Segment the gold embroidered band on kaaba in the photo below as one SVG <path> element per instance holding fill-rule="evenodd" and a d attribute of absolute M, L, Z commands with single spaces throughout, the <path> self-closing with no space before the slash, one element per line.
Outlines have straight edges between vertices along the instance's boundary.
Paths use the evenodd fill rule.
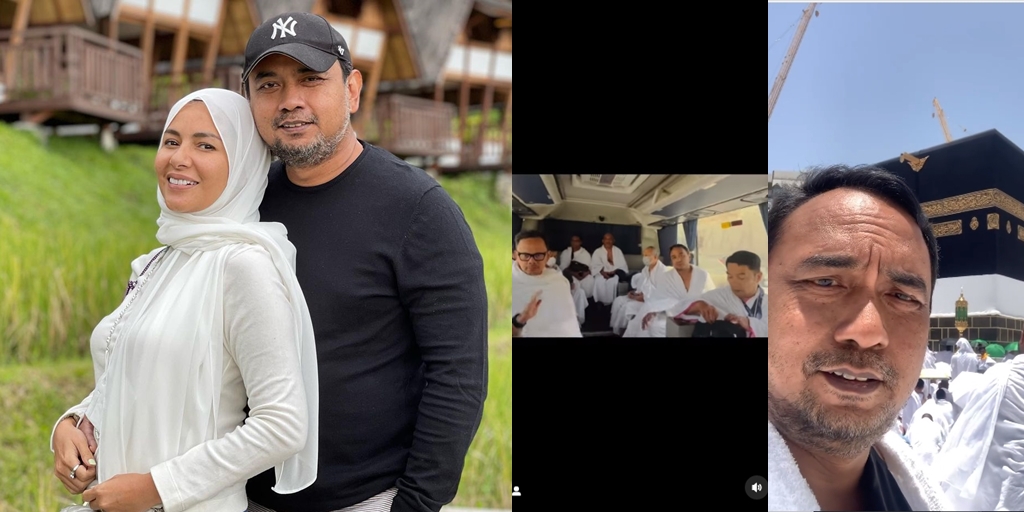
<path fill-rule="evenodd" d="M 927 217 L 931 219 L 961 214 L 989 208 L 997 208 L 1016 218 L 1019 222 L 1024 223 L 1024 204 L 998 189 L 988 189 L 943 199 L 923 203 L 922 208 Z M 933 223 L 933 229 L 937 237 L 960 235 L 963 231 L 963 220 Z M 987 230 L 1000 229 L 999 213 L 989 213 L 987 217 Z M 1024 227 L 1018 226 L 1018 238 L 1024 241 Z M 1007 232 L 1011 232 L 1009 219 L 1006 226 Z M 972 221 L 972 230 L 977 224 Z"/>

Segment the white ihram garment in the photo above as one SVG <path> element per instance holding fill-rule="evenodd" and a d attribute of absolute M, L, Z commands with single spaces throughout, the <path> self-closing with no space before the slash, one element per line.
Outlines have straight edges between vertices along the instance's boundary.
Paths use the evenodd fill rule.
<path fill-rule="evenodd" d="M 576 309 L 576 314 L 578 322 L 581 326 L 585 321 L 585 315 L 586 309 L 589 304 L 586 294 L 581 285 L 581 281 L 573 277 L 573 285 L 571 291 Z"/>
<path fill-rule="evenodd" d="M 606 305 L 611 305 L 617 294 L 617 287 L 620 279 L 616 274 L 609 278 L 601 276 L 600 271 L 611 272 L 621 270 L 628 273 L 628 269 L 623 252 L 617 246 L 612 246 L 612 262 L 608 262 L 608 250 L 602 245 L 593 252 L 590 267 L 592 277 L 594 281 L 594 289 L 593 296 L 595 300 Z"/>
<path fill-rule="evenodd" d="M 971 347 L 970 342 L 964 338 L 960 338 L 957 342 L 957 351 L 952 357 L 951 364 L 951 379 L 956 379 L 959 374 L 963 372 L 977 372 L 979 367 L 980 362 L 978 356 Z"/>
<path fill-rule="evenodd" d="M 644 302 L 630 298 L 629 296 L 621 296 L 616 297 L 612 305 L 611 316 L 611 329 L 617 334 L 621 334 L 626 328 L 629 322 L 643 306 Z M 650 274 L 650 267 L 645 266 L 641 273 L 634 275 L 631 281 L 631 285 L 635 293 L 642 293 L 645 299 L 652 295 L 653 288 L 653 284 L 649 278 Z M 660 265 L 663 269 L 663 264 L 657 261 L 656 265 Z"/>
<path fill-rule="evenodd" d="M 517 263 L 512 264 L 513 287 L 512 308 L 513 314 L 518 314 L 524 310 L 536 292 L 541 292 L 540 303 L 536 315 L 527 322 L 521 333 L 522 337 L 582 337 L 576 314 L 576 307 L 570 289 L 569 282 L 562 273 L 546 268 L 540 276 L 532 276 L 523 272 Z"/>
<path fill-rule="evenodd" d="M 585 320 L 585 310 L 588 304 L 588 303 L 585 293 L 581 288 L 578 279 L 572 277 L 573 281 L 571 288 L 572 295 L 576 309 L 576 314 L 579 324 L 582 325 Z M 557 263 L 553 265 L 549 264 L 547 268 L 562 273 L 562 269 Z"/>
<path fill-rule="evenodd" d="M 768 305 L 768 297 L 762 288 L 758 287 L 758 292 L 752 297 L 744 302 L 733 292 L 729 285 L 725 285 L 705 293 L 696 299 L 688 302 L 680 304 L 668 311 L 669 315 L 678 316 L 684 314 L 689 309 L 693 302 L 699 300 L 715 307 L 719 314 L 719 319 L 723 319 L 727 315 L 731 314 L 736 316 L 747 317 L 754 337 L 768 337 L 768 321 L 767 317 Z M 751 317 L 748 307 L 754 310 L 755 315 Z M 758 308 L 757 300 L 761 301 L 760 308 Z"/>
<path fill-rule="evenodd" d="M 955 510 L 1024 510 L 1024 360 L 996 364 L 980 377 L 979 383 L 968 391 L 954 395 L 954 400 L 964 408 L 948 436 L 933 466 L 947 496 L 952 502 Z"/>
<path fill-rule="evenodd" d="M 675 267 L 665 267 L 662 271 L 652 273 L 655 291 L 651 299 L 645 300 L 645 304 L 631 322 L 624 337 L 665 337 L 667 333 L 667 324 L 670 315 L 681 304 L 687 304 L 707 291 L 714 290 L 714 283 L 707 271 L 691 264 L 692 271 L 690 285 L 688 289 Z M 657 313 L 646 329 L 643 328 L 642 320 L 649 313 Z"/>
<path fill-rule="evenodd" d="M 915 389 L 908 398 L 900 414 L 904 431 L 908 431 L 913 421 L 915 412 L 921 407 L 924 401 L 922 396 Z"/>
<path fill-rule="evenodd" d="M 907 437 L 913 450 L 920 458 L 925 465 L 931 466 L 940 450 L 942 445 L 942 429 L 936 422 L 927 418 L 922 418 L 913 424 L 907 432 Z"/>
<path fill-rule="evenodd" d="M 591 253 L 582 247 L 573 254 L 571 246 L 562 252 L 559 258 L 559 266 L 563 269 L 568 268 L 570 264 L 573 260 L 589 267 L 591 264 Z M 579 283 L 587 299 L 593 297 L 595 282 L 593 276 L 587 276 Z"/>

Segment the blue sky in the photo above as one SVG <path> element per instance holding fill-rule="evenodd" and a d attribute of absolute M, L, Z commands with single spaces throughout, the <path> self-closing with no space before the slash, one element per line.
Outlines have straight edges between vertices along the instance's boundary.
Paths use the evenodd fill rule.
<path fill-rule="evenodd" d="M 946 142 L 938 119 L 933 117 L 932 99 L 938 97 L 954 139 L 995 128 L 1016 144 L 1024 148 L 1024 4 L 944 4 L 826 3 L 816 6 L 820 14 L 810 22 L 768 125 L 768 172 L 801 169 L 812 165 L 876 163 Z M 770 93 L 806 3 L 768 3 L 768 89 Z"/>

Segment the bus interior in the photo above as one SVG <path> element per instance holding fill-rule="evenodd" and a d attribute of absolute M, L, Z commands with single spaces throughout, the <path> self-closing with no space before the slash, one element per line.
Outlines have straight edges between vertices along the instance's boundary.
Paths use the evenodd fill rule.
<path fill-rule="evenodd" d="M 611 233 L 625 257 L 630 277 L 643 270 L 643 248 L 653 246 L 657 250 L 663 263 L 670 266 L 669 247 L 681 243 L 691 250 L 693 264 L 708 271 L 716 286 L 727 285 L 725 259 L 736 251 L 746 250 L 761 256 L 763 277 L 762 286 L 768 291 L 766 218 L 769 187 L 769 175 L 592 175 L 572 174 L 550 175 L 513 175 L 513 236 L 522 230 L 538 230 L 544 233 L 550 250 L 561 252 L 568 247 L 573 236 L 581 237 L 583 248 L 590 252 L 601 246 L 603 235 Z M 591 298 L 581 330 L 585 336 L 611 336 L 609 308 L 594 304 Z M 619 281 L 617 293 L 624 296 L 630 289 L 630 282 Z"/>

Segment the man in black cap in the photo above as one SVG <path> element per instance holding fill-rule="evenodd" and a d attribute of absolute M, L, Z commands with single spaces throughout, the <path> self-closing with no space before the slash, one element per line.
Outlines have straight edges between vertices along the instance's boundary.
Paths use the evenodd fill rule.
<path fill-rule="evenodd" d="M 249 480 L 250 512 L 436 511 L 454 499 L 469 446 L 479 426 L 486 394 L 488 317 L 482 258 L 461 210 L 440 185 L 425 172 L 356 137 L 349 120 L 359 107 L 362 75 L 354 68 L 346 41 L 323 17 L 305 13 L 286 13 L 264 23 L 251 35 L 245 53 L 242 93 L 248 97 L 259 132 L 279 160 L 272 165 L 260 220 L 283 222 L 297 250 L 297 274 L 310 309 L 318 347 L 320 383 L 319 470 L 315 484 L 291 496 L 273 493 L 274 469 Z"/>

